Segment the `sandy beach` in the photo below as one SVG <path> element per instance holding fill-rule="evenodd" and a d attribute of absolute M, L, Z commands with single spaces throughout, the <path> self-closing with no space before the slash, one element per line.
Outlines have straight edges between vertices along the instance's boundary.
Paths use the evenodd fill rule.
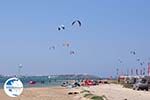
<path fill-rule="evenodd" d="M 120 85 L 112 84 L 108 84 L 102 85 L 102 84 L 98 86 L 95 86 L 87 88 L 85 89 L 88 89 L 91 93 L 96 95 L 99 96 L 105 95 L 106 96 L 108 100 L 126 100 L 124 99 L 129 100 L 150 100 L 150 91 L 136 91 L 131 89 L 125 88 L 124 88 Z"/>
<path fill-rule="evenodd" d="M 74 89 L 68 89 L 60 87 L 48 87 L 46 88 L 27 88 L 23 91 L 22 95 L 16 98 L 11 98 L 6 95 L 3 90 L 4 89 L 0 89 L 0 94 L 1 100 L 89 100 L 91 99 L 85 98 L 84 99 L 84 95 L 82 93 L 74 95 L 68 95 L 68 92 L 73 91 Z M 76 91 L 88 90 L 93 94 L 97 96 L 101 96 L 104 95 L 106 96 L 108 100 L 126 100 L 149 100 L 150 96 L 150 91 L 136 91 L 131 89 L 125 88 L 124 89 L 121 85 L 111 84 L 100 84 L 102 85 L 87 87 L 82 87 L 78 89 L 75 89 L 75 90 Z"/>
<path fill-rule="evenodd" d="M 13 98 L 9 97 L 4 93 L 3 89 L 0 89 L 0 100 L 74 100 L 74 96 L 70 95 L 67 94 L 69 90 L 64 88 L 58 87 L 52 87 L 48 88 L 28 88 L 24 89 L 24 90 L 21 96 L 17 97 L 18 98 Z"/>

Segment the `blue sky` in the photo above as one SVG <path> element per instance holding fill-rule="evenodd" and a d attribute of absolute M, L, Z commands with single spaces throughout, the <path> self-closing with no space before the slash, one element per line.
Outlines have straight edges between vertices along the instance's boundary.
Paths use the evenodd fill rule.
<path fill-rule="evenodd" d="M 83 73 L 87 73 L 102 76 L 106 76 L 115 75 L 116 68 L 120 68 L 120 70 L 124 70 L 132 68 L 140 68 L 139 64 L 135 61 L 138 56 L 143 61 L 148 62 L 150 47 L 150 29 L 149 31 L 150 23 L 150 5 L 149 7 L 150 1 L 146 0 L 88 0 L 90 1 L 84 0 L 43 0 L 26 0 L 22 1 L 18 0 L 9 0 L 0 1 L 0 69 L 1 67 L 0 74 L 17 74 L 17 67 L 20 63 L 23 65 L 22 72 L 23 74 L 34 75 L 60 74 Z M 70 23 L 78 18 L 82 23 L 82 27 L 72 27 Z M 62 44 L 66 41 L 71 42 L 71 48 L 66 48 L 62 47 Z M 66 30 L 58 32 L 57 27 L 62 24 L 66 25 Z M 137 53 L 136 58 L 128 53 L 132 50 L 136 50 Z M 68 54 L 70 50 L 74 50 L 76 54 L 72 56 Z M 53 45 L 57 46 L 55 50 L 49 50 L 48 48 Z M 124 64 L 118 64 L 118 59 L 122 60 Z M 146 63 L 143 67 L 147 67 Z"/>

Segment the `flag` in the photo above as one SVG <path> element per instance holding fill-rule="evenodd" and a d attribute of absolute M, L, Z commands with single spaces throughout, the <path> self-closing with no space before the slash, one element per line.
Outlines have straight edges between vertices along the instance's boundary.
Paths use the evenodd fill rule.
<path fill-rule="evenodd" d="M 138 75 L 138 69 L 136 69 L 136 75 Z"/>
<path fill-rule="evenodd" d="M 131 75 L 133 75 L 133 69 L 131 69 Z"/>
<path fill-rule="evenodd" d="M 143 68 L 143 75 L 145 75 L 145 68 Z"/>
<path fill-rule="evenodd" d="M 140 73 L 140 75 L 143 75 L 143 72 L 141 68 Z"/>
<path fill-rule="evenodd" d="M 150 63 L 148 63 L 148 76 L 150 76 Z"/>

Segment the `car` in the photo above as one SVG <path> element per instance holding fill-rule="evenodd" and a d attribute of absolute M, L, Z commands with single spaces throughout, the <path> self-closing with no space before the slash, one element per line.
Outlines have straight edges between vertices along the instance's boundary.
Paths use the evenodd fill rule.
<path fill-rule="evenodd" d="M 149 89 L 149 85 L 147 80 L 143 78 L 142 79 L 138 79 L 134 85 L 133 84 L 133 89 L 136 90 L 144 90 L 148 91 Z"/>

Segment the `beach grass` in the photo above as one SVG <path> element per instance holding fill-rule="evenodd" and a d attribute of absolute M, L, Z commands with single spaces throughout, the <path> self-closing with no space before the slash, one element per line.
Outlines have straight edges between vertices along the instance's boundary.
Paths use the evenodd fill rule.
<path fill-rule="evenodd" d="M 91 100 L 107 100 L 106 96 L 105 95 L 99 96 L 95 95 L 91 93 L 89 93 L 91 92 L 87 90 L 84 90 L 80 92 L 83 93 L 83 97 L 87 98 Z"/>
<path fill-rule="evenodd" d="M 125 83 L 124 82 L 123 87 L 128 88 L 133 88 L 133 86 L 134 85 Z"/>
<path fill-rule="evenodd" d="M 102 96 L 94 96 L 90 98 L 93 100 L 104 100 L 104 97 Z"/>
<path fill-rule="evenodd" d="M 88 94 L 84 94 L 84 97 L 90 98 L 94 95 L 90 93 L 89 93 Z"/>
<path fill-rule="evenodd" d="M 80 92 L 82 93 L 89 93 L 91 92 L 87 90 L 83 90 L 83 91 Z"/>

